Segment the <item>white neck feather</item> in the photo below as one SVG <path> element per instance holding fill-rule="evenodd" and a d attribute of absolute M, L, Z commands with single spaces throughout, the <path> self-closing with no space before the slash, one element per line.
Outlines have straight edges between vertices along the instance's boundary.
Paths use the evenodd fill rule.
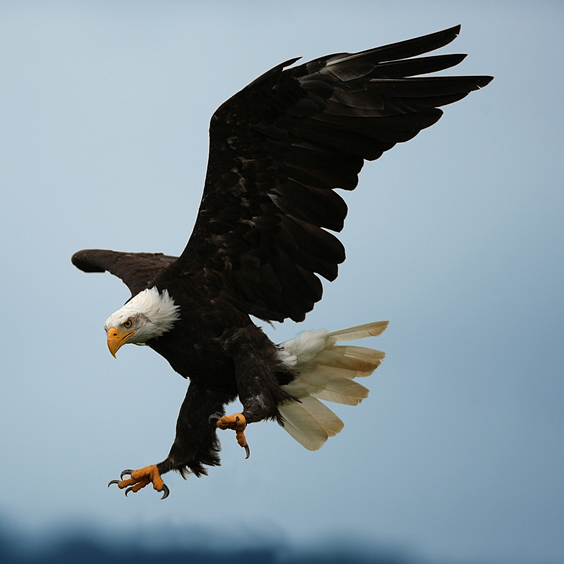
<path fill-rule="evenodd" d="M 131 342 L 141 341 L 144 342 L 150 338 L 156 338 L 161 336 L 172 328 L 174 324 L 180 317 L 179 306 L 175 304 L 173 299 L 166 290 L 161 293 L 154 287 L 145 290 L 136 295 L 106 321 L 105 326 L 106 331 L 111 327 L 116 327 L 128 319 L 144 318 L 141 324 L 143 327 L 138 334 Z"/>
<path fill-rule="evenodd" d="M 173 299 L 165 289 L 161 294 L 156 287 L 144 290 L 131 299 L 124 307 L 131 306 L 136 312 L 144 314 L 150 319 L 152 323 L 161 328 L 163 333 L 170 330 L 174 324 L 179 318 L 179 306 L 175 304 Z"/>

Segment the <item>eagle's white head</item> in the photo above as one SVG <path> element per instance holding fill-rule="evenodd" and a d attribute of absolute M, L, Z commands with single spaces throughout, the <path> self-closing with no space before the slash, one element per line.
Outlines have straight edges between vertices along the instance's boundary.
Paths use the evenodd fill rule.
<path fill-rule="evenodd" d="M 180 316 L 178 306 L 166 290 L 161 293 L 154 287 L 142 291 L 127 302 L 124 306 L 109 317 L 104 326 L 107 333 L 108 348 L 114 357 L 121 346 L 127 343 L 143 345 L 151 339 L 158 338 L 171 329 Z"/>

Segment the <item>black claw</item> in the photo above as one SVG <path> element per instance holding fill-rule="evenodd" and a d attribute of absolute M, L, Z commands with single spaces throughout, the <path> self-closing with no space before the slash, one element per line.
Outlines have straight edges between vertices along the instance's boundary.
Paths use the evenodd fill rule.
<path fill-rule="evenodd" d="M 129 469 L 126 469 L 121 472 L 120 477 L 122 481 L 124 480 L 124 476 L 128 475 L 131 477 L 133 470 Z"/>
<path fill-rule="evenodd" d="M 223 416 L 223 414 L 219 412 L 217 412 L 209 416 L 209 420 L 208 418 L 209 423 L 215 422 L 215 425 Z"/>
<path fill-rule="evenodd" d="M 108 483 L 108 487 L 109 487 L 113 484 L 114 484 L 118 485 L 120 482 L 120 480 L 116 480 L 118 479 L 114 480 L 113 480 Z"/>
<path fill-rule="evenodd" d="M 125 490 L 125 495 L 127 498 L 128 493 L 133 490 L 133 487 L 131 486 L 129 487 Z"/>
<path fill-rule="evenodd" d="M 247 445 L 244 446 L 244 447 L 246 454 L 245 459 L 248 459 L 250 456 L 250 447 Z"/>
<path fill-rule="evenodd" d="M 163 485 L 163 489 L 162 487 L 163 495 L 161 499 L 162 500 L 166 499 L 169 496 L 170 492 L 169 488 L 164 484 Z"/>

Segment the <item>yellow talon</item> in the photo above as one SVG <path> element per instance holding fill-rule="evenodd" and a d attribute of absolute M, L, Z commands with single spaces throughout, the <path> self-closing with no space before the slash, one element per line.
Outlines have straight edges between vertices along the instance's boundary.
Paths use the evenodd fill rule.
<path fill-rule="evenodd" d="M 233 414 L 235 415 L 221 417 L 217 422 L 217 427 L 221 429 L 231 429 L 236 431 L 236 438 L 239 445 L 245 449 L 246 453 L 246 458 L 249 458 L 250 454 L 250 450 L 244 432 L 247 426 L 246 419 L 242 414 Z"/>
<path fill-rule="evenodd" d="M 129 492 L 136 493 L 151 482 L 153 484 L 153 488 L 159 492 L 163 492 L 163 497 L 160 499 L 165 499 L 170 493 L 168 488 L 164 483 L 160 475 L 160 473 L 156 465 L 152 465 L 136 470 L 124 470 L 121 474 L 121 480 L 112 480 L 108 485 L 116 484 L 121 489 L 127 488 L 125 492 L 126 497 Z M 131 477 L 127 479 L 122 479 L 127 475 Z"/>

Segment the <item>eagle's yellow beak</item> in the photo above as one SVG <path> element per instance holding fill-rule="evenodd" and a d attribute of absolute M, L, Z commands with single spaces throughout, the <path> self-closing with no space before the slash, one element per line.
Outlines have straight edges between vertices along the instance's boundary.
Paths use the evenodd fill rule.
<path fill-rule="evenodd" d="M 135 332 L 134 330 L 128 331 L 121 330 L 113 327 L 107 330 L 107 342 L 110 352 L 114 358 L 116 358 L 116 354 L 119 349 L 132 337 Z"/>

